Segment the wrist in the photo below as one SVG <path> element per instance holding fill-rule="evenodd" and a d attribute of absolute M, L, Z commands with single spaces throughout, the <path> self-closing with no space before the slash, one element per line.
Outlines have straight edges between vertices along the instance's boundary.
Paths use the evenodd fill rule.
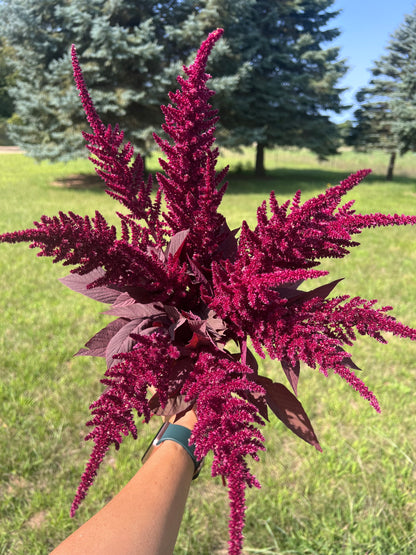
<path fill-rule="evenodd" d="M 167 441 L 172 441 L 182 447 L 190 458 L 194 466 L 194 472 L 193 479 L 197 478 L 201 469 L 203 464 L 203 460 L 198 460 L 194 453 L 195 449 L 195 445 L 189 443 L 190 438 L 192 431 L 192 429 L 181 424 L 176 423 L 174 424 L 169 424 L 160 437 L 156 438 L 154 444 L 156 447 Z M 185 422 L 193 426 L 194 423 L 192 419 L 187 419 Z M 182 421 L 180 418 L 177 422 Z"/>

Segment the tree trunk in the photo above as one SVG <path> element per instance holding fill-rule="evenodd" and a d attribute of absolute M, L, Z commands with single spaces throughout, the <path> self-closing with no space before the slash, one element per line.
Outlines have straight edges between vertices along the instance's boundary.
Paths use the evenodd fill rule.
<path fill-rule="evenodd" d="M 255 174 L 256 176 L 261 177 L 265 175 L 264 158 L 264 153 L 265 147 L 264 143 L 259 142 L 257 143 L 256 152 L 256 157 Z"/>
<path fill-rule="evenodd" d="M 390 181 L 393 180 L 393 175 L 395 162 L 396 156 L 396 152 L 392 152 L 390 155 L 390 158 L 388 167 L 387 171 L 386 180 Z"/>

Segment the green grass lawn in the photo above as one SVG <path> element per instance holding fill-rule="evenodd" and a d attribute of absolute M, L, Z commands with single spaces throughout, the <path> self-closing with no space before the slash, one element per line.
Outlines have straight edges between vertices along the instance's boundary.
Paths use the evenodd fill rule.
<path fill-rule="evenodd" d="M 360 339 L 352 351 L 368 386 L 377 394 L 383 411 L 379 415 L 337 376 L 326 377 L 306 368 L 301 373 L 299 395 L 324 449 L 321 454 L 292 434 L 273 416 L 265 429 L 267 451 L 253 467 L 263 489 L 248 492 L 244 553 L 341 555 L 410 555 L 416 553 L 416 418 L 416 344 L 391 338 L 388 346 Z M 69 519 L 69 508 L 91 446 L 83 442 L 91 403 L 103 389 L 99 381 L 105 369 L 102 360 L 71 357 L 109 318 L 101 315 L 98 303 L 71 292 L 57 281 L 69 271 L 40 258 L 25 245 L 0 245 L 1 315 L 0 332 L 0 554 L 45 554 L 108 501 L 140 467 L 140 457 L 158 423 L 143 427 L 137 442 L 128 437 L 117 454 L 111 449 L 89 494 L 74 520 Z M 277 151 L 267 153 L 268 177 L 256 180 L 250 172 L 254 158 L 252 149 L 239 154 L 224 153 L 237 171 L 230 173 L 230 186 L 221 208 L 232 226 L 238 226 L 243 218 L 254 224 L 256 208 L 273 188 L 280 201 L 292 196 L 299 187 L 307 199 L 359 168 L 374 167 L 374 173 L 352 193 L 360 212 L 416 213 L 416 159 L 411 154 L 398 161 L 396 181 L 388 184 L 382 179 L 387 161 L 385 155 L 364 156 L 349 151 L 320 164 L 307 151 Z M 379 299 L 382 305 L 394 305 L 394 316 L 416 328 L 416 231 L 413 227 L 367 231 L 360 236 L 361 245 L 347 259 L 325 263 L 333 279 L 344 277 L 337 292 Z M 111 220 L 115 203 L 98 187 L 92 185 L 79 189 L 61 187 L 58 182 L 68 176 L 92 171 L 88 161 L 59 164 L 36 163 L 22 155 L 0 155 L 1 232 L 26 228 L 42 214 L 54 215 L 60 210 L 92 214 L 96 208 Z M 219 554 L 226 552 L 228 512 L 227 492 L 218 480 L 210 478 L 209 461 L 192 487 L 175 555 Z M 279 381 L 286 381 L 277 362 L 262 361 L 263 371 Z"/>

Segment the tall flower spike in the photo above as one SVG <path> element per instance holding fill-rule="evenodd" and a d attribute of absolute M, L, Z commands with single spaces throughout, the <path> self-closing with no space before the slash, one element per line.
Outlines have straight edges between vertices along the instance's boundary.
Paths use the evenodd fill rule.
<path fill-rule="evenodd" d="M 75 46 L 73 44 L 71 50 L 74 78 L 85 113 L 93 133 L 82 132 L 87 143 L 87 147 L 91 154 L 90 160 L 94 163 L 98 175 L 103 179 L 107 186 L 107 193 L 115 199 L 125 205 L 130 210 L 130 218 L 123 218 L 127 225 L 132 227 L 136 235 L 143 235 L 146 239 L 149 231 L 155 240 L 160 243 L 163 239 L 163 225 L 158 218 L 160 210 L 160 193 L 153 204 L 151 199 L 152 185 L 152 179 L 150 175 L 147 184 L 144 180 L 144 165 L 142 157 L 138 155 L 134 159 L 134 149 L 130 142 L 123 143 L 124 134 L 117 126 L 113 129 L 110 125 L 106 127 L 102 122 L 96 111 L 85 83 L 78 59 Z M 145 220 L 147 227 L 138 226 L 137 220 Z"/>
<path fill-rule="evenodd" d="M 116 318 L 90 339 L 77 355 L 104 357 L 107 368 L 102 380 L 104 391 L 90 407 L 92 415 L 86 439 L 95 443 L 71 508 L 72 516 L 84 499 L 111 444 L 118 450 L 126 434 L 137 438 L 136 415 L 147 421 L 154 416 L 177 417 L 196 405 L 199 418 L 191 436 L 198 458 L 213 452 L 212 476 L 220 476 L 228 486 L 230 504 L 229 555 L 241 554 L 245 513 L 245 487 L 261 486 L 248 467 L 247 458 L 257 459 L 264 446 L 260 428 L 271 412 L 296 435 L 321 451 L 317 436 L 296 392 L 302 367 L 318 368 L 323 375 L 338 374 L 379 412 L 378 399 L 356 374 L 359 370 L 350 352 L 358 333 L 384 343 L 383 331 L 416 341 L 416 331 L 389 316 L 390 307 L 375 308 L 376 302 L 346 295 L 330 297 L 340 278 L 316 287 L 302 285 L 328 273 L 317 268 L 324 257 L 343 258 L 358 242 L 352 237 L 368 227 L 416 224 L 416 216 L 354 213 L 352 200 L 341 206 L 342 197 L 370 172 L 364 169 L 302 204 L 300 191 L 280 206 L 273 192 L 257 211 L 257 225 L 252 229 L 243 221 L 238 240 L 218 210 L 226 186 L 223 182 L 228 168 L 216 173 L 218 149 L 213 148 L 215 124 L 219 118 L 208 102 L 214 93 L 207 88 L 206 62 L 214 44 L 223 35 L 220 29 L 210 34 L 200 47 L 194 63 L 184 69 L 185 77 L 177 78 L 181 89 L 170 95 L 171 105 L 161 107 L 167 121 L 163 128 L 170 139 L 154 138 L 164 153 L 155 199 L 151 197 L 152 180 L 143 180 L 143 162 L 118 128 L 104 125 L 95 110 L 73 48 L 74 77 L 92 132 L 83 134 L 98 174 L 105 182 L 108 194 L 124 206 L 120 218 L 121 238 L 98 211 L 92 219 L 72 213 L 41 217 L 34 228 L 0 235 L 0 242 L 28 242 L 43 255 L 72 266 L 71 274 L 60 281 L 72 289 L 109 306 L 106 312 Z M 279 360 L 289 387 L 259 374 L 257 361 L 247 346 L 249 339 L 259 356 Z M 237 354 L 226 349 L 230 342 L 238 346 Z M 161 213 L 162 200 L 167 212 Z"/>
<path fill-rule="evenodd" d="M 217 174 L 215 170 L 218 153 L 218 148 L 213 149 L 215 125 L 219 118 L 209 102 L 214 92 L 206 87 L 206 82 L 210 77 L 205 71 L 208 57 L 215 43 L 223 35 L 223 29 L 218 29 L 210 35 L 200 48 L 193 64 L 183 68 L 187 78 L 177 77 L 182 89 L 168 95 L 173 104 L 161 107 L 167 122 L 161 126 L 173 143 L 154 134 L 155 140 L 165 154 L 167 159 L 159 159 L 161 166 L 165 173 L 156 175 L 165 196 L 167 207 L 165 218 L 173 233 L 189 228 L 190 232 L 187 242 L 189 255 L 198 263 L 207 268 L 218 247 L 219 238 L 224 234 L 223 240 L 230 231 L 224 228 L 225 219 L 217 211 L 226 188 L 226 184 L 221 185 L 228 168 Z"/>

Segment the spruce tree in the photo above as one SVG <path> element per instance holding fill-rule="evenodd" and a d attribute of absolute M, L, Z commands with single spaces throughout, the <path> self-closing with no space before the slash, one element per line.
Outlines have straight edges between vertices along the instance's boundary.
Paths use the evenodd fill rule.
<path fill-rule="evenodd" d="M 83 149 L 79 131 L 84 125 L 70 70 L 69 49 L 72 42 L 76 45 L 90 91 L 98 110 L 106 122 L 119 124 L 136 146 L 145 154 L 150 147 L 152 133 L 161 123 L 160 106 L 180 69 L 207 33 L 217 27 L 225 27 L 224 39 L 217 44 L 208 69 L 215 77 L 211 83 L 217 94 L 213 101 L 221 113 L 223 125 L 218 142 L 232 146 L 257 144 L 257 172 L 264 172 L 263 149 L 274 145 L 308 147 L 322 156 L 336 152 L 338 131 L 325 112 L 341 110 L 337 81 L 346 69 L 338 59 L 338 48 L 323 48 L 338 35 L 338 30 L 327 27 L 335 12 L 329 10 L 334 0 L 172 0 L 168 2 L 121 0 L 4 0 L 0 5 L 2 33 L 15 51 L 14 67 L 18 73 L 18 80 L 12 92 L 16 107 L 11 133 L 15 142 L 36 158 L 62 159 L 81 155 Z"/>
<path fill-rule="evenodd" d="M 4 118 L 9 118 L 13 112 L 13 101 L 8 91 L 13 81 L 13 75 L 7 62 L 11 54 L 11 49 L 4 44 L 4 40 L 0 38 L 0 120 Z"/>
<path fill-rule="evenodd" d="M 38 159 L 65 159 L 85 154 L 80 131 L 85 125 L 72 78 L 70 55 L 70 45 L 75 43 L 95 104 L 107 123 L 118 123 L 132 142 L 145 154 L 152 139 L 152 132 L 159 128 L 162 118 L 159 108 L 182 63 L 200 42 L 200 36 L 186 43 L 168 35 L 167 27 L 180 28 L 193 13 L 192 1 L 177 0 L 168 2 L 123 0 L 5 0 L 0 5 L 1 32 L 16 52 L 12 62 L 18 74 L 16 85 L 10 91 L 15 101 L 16 111 L 10 130 L 11 138 L 30 155 Z"/>
<path fill-rule="evenodd" d="M 385 150 L 389 155 L 389 161 L 386 178 L 390 181 L 393 177 L 394 167 L 397 154 L 404 154 L 409 151 L 416 152 L 416 8 L 411 15 L 406 15 L 403 23 L 394 33 L 387 47 L 387 52 L 378 59 L 371 70 L 372 78 L 367 86 L 361 89 L 357 94 L 357 100 L 360 104 L 360 108 L 355 112 L 356 124 L 352 131 L 350 141 L 357 149 L 366 150 L 375 148 Z"/>
<path fill-rule="evenodd" d="M 344 62 L 338 59 L 339 49 L 327 45 L 339 35 L 339 31 L 329 26 L 331 20 L 338 12 L 330 10 L 333 0 L 242 0 L 235 2 L 228 0 L 207 0 L 205 10 L 205 19 L 215 19 L 216 14 L 225 14 L 222 24 L 230 51 L 228 62 L 230 74 L 235 74 L 236 69 L 232 64 L 241 68 L 238 91 L 221 99 L 221 115 L 229 145 L 257 144 L 256 173 L 264 174 L 264 148 L 276 146 L 292 146 L 307 147 L 322 157 L 336 152 L 338 144 L 338 127 L 330 121 L 328 111 L 338 112 L 342 110 L 340 99 L 341 89 L 337 87 L 337 82 L 346 70 Z"/>

